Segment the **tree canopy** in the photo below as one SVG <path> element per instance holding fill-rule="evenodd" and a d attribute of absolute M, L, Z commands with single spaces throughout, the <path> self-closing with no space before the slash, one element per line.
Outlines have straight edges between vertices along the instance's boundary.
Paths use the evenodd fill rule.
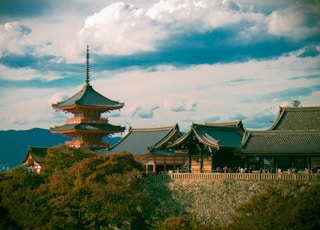
<path fill-rule="evenodd" d="M 142 165 L 135 161 L 132 154 L 124 152 L 112 155 L 101 155 L 93 154 L 87 149 L 78 150 L 60 146 L 49 149 L 44 163 L 43 170 L 38 174 L 30 172 L 24 167 L 19 167 L 5 174 L 2 178 L 0 183 L 1 213 L 3 218 L 0 224 L 0 228 L 11 229 L 81 229 L 85 226 L 90 229 L 106 229 L 114 227 L 125 228 L 144 225 L 144 220 L 148 213 L 146 209 L 148 205 L 145 193 L 145 182 L 135 176 L 142 170 Z"/>
<path fill-rule="evenodd" d="M 170 202 L 173 208 L 179 205 L 177 201 L 172 199 L 170 192 L 166 186 L 152 183 L 138 176 L 142 170 L 142 165 L 135 161 L 132 154 L 125 152 L 109 155 L 100 155 L 92 153 L 89 149 L 74 149 L 63 146 L 59 146 L 49 149 L 40 174 L 32 172 L 22 165 L 8 172 L 0 174 L 0 229 L 107 229 L 155 229 L 153 218 L 156 210 Z M 271 187 L 263 193 L 252 197 L 250 201 L 239 208 L 230 225 L 225 228 L 238 230 L 249 229 L 320 229 L 320 187 L 318 183 L 306 183 L 296 182 L 281 186 Z M 172 212 L 178 216 L 168 216 L 164 215 L 158 218 L 162 223 L 157 221 L 158 229 L 220 229 L 220 227 L 206 225 L 199 223 L 191 216 L 177 208 Z"/>

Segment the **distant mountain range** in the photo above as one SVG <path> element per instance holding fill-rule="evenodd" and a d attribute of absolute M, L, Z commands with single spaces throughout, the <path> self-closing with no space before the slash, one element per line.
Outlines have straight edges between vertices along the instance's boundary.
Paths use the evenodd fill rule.
<path fill-rule="evenodd" d="M 4 171 L 10 168 L 20 165 L 25 156 L 27 152 L 28 146 L 47 147 L 51 147 L 57 145 L 62 144 L 66 141 L 70 140 L 70 138 L 59 134 L 53 134 L 47 129 L 34 128 L 29 130 L 23 130 L 15 131 L 17 130 L 0 131 L 0 171 Z M 120 139 L 120 137 L 115 137 L 113 138 L 109 137 L 105 137 L 103 141 L 108 141 L 112 145 Z"/>

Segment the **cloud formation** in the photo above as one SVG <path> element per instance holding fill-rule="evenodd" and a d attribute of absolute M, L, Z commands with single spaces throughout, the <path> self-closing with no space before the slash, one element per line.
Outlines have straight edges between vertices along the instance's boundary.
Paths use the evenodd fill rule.
<path fill-rule="evenodd" d="M 94 44 L 93 48 L 99 53 L 109 54 L 124 55 L 132 54 L 133 53 L 153 50 L 153 42 L 161 37 L 157 28 L 152 26 L 152 22 L 150 20 L 144 13 L 144 9 L 139 9 L 131 5 L 129 5 L 123 2 L 117 2 L 108 6 L 91 16 L 87 17 L 84 26 L 79 33 L 80 37 L 86 42 L 90 44 Z"/>
<path fill-rule="evenodd" d="M 37 5 L 37 0 L 30 1 L 24 8 L 19 7 L 26 2 L 20 0 L 0 2 L 0 96 L 5 99 L 0 102 L 0 129 L 24 129 L 34 127 L 47 127 L 64 123 L 67 115 L 53 112 L 49 103 L 72 95 L 81 89 L 85 79 L 85 46 L 90 44 L 90 80 L 96 90 L 109 98 L 125 102 L 125 107 L 121 110 L 106 114 L 112 123 L 136 126 L 151 126 L 172 124 L 177 122 L 183 130 L 189 129 L 191 122 L 242 120 L 246 127 L 262 128 L 268 126 L 272 117 L 276 115 L 278 105 L 289 105 L 292 99 L 301 100 L 303 106 L 319 104 L 320 98 L 319 80 L 320 44 L 320 3 L 316 0 L 305 1 L 277 0 L 264 1 L 244 0 L 156 0 L 145 1 L 129 0 L 123 2 L 93 0 L 89 2 L 82 0 L 51 0 Z"/>
<path fill-rule="evenodd" d="M 193 111 L 196 111 L 197 109 L 197 104 L 199 104 L 192 99 L 180 100 L 176 100 L 170 99 L 172 100 L 165 100 L 163 104 L 165 110 L 166 109 L 170 111 L 177 112 Z"/>
<path fill-rule="evenodd" d="M 115 69 L 131 66 L 145 67 L 149 68 L 158 64 L 181 66 L 199 64 L 242 62 L 252 59 L 262 59 L 280 57 L 307 45 L 311 45 L 320 39 L 320 23 L 315 18 L 320 17 L 320 13 L 314 5 L 318 5 L 313 1 L 304 4 L 302 0 L 288 5 L 282 4 L 280 9 L 269 9 L 271 12 L 256 8 L 246 1 L 221 1 L 203 0 L 199 1 L 185 0 L 162 0 L 146 8 L 140 8 L 121 2 L 114 3 L 88 17 L 79 33 L 81 39 L 93 45 L 94 52 L 96 52 L 95 61 L 100 68 Z"/>
<path fill-rule="evenodd" d="M 0 35 L 1 33 L 0 42 L 0 57 L 4 56 L 8 53 L 24 53 L 22 52 L 26 50 L 26 48 L 23 43 L 23 37 L 26 36 L 32 32 L 31 28 L 22 24 L 18 22 L 10 22 L 0 25 Z"/>
<path fill-rule="evenodd" d="M 129 109 L 129 111 L 132 110 L 131 117 L 134 118 L 146 119 L 150 119 L 154 117 L 154 111 L 160 108 L 159 106 L 155 106 L 151 108 L 147 109 L 144 109 L 140 106 L 134 106 L 133 108 Z"/>

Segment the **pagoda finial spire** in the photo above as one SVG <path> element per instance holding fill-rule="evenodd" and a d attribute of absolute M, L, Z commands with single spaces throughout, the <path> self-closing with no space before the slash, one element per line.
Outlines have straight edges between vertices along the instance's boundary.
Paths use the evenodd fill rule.
<path fill-rule="evenodd" d="M 86 53 L 86 84 L 89 85 L 89 80 L 90 82 L 89 75 L 89 47 L 87 44 Z"/>

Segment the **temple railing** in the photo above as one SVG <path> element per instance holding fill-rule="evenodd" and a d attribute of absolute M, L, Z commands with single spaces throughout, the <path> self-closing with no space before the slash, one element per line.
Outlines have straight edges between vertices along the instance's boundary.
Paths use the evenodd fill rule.
<path fill-rule="evenodd" d="M 78 140 L 74 140 L 72 141 L 67 141 L 66 140 L 65 145 L 72 148 L 80 148 L 82 146 L 86 146 L 92 148 L 107 148 L 109 147 L 109 143 L 107 142 L 88 141 Z"/>
<path fill-rule="evenodd" d="M 215 181 L 232 180 L 242 180 L 246 181 L 253 180 L 284 180 L 289 181 L 293 180 L 308 181 L 320 181 L 320 174 L 279 174 L 257 173 L 169 173 L 162 175 L 149 175 L 145 177 L 153 181 L 177 180 L 211 180 Z"/>
<path fill-rule="evenodd" d="M 108 123 L 108 119 L 106 118 L 96 118 L 80 117 L 74 117 L 70 118 L 67 118 L 67 124 L 74 124 L 87 123 L 102 124 L 106 124 Z"/>

